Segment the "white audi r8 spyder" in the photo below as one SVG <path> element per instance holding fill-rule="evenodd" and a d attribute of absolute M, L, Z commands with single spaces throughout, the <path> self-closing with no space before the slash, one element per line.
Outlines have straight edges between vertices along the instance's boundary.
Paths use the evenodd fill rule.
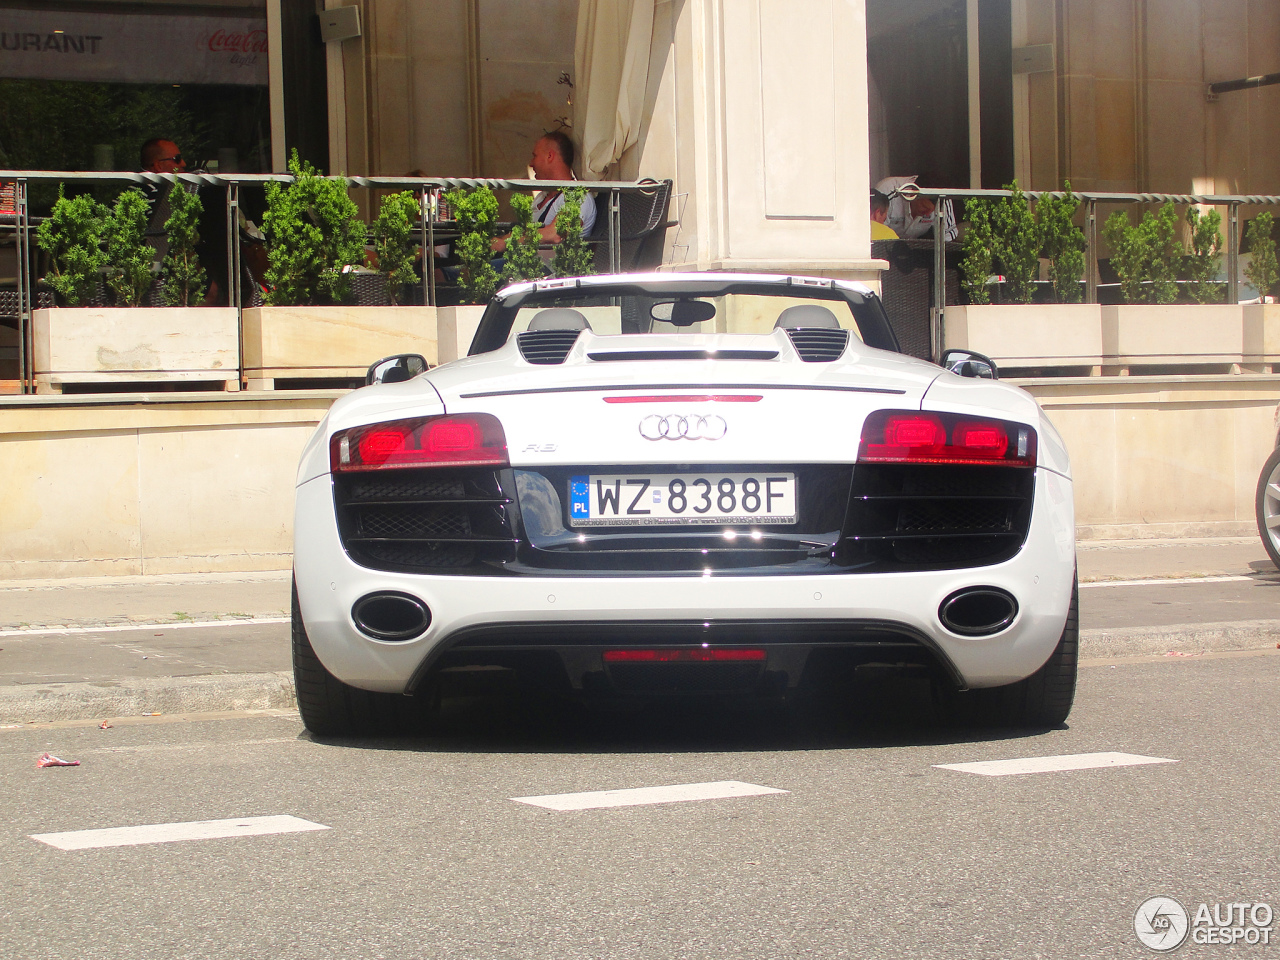
<path fill-rule="evenodd" d="M 487 305 L 467 358 L 428 370 L 419 357 L 388 358 L 371 368 L 371 385 L 336 401 L 303 453 L 296 493 L 293 648 L 298 701 L 306 727 L 324 735 L 365 730 L 413 694 L 427 700 L 444 677 L 502 668 L 586 696 L 644 694 L 788 695 L 810 678 L 844 667 L 898 668 L 932 676 L 942 703 L 1008 725 L 1057 725 L 1068 716 L 1076 687 L 1077 635 L 1073 495 L 1067 452 L 1058 434 L 1028 392 L 998 381 L 993 364 L 975 353 L 944 359 L 944 367 L 902 355 L 878 297 L 858 283 L 798 277 L 721 274 L 654 274 L 547 280 L 506 287 Z"/>

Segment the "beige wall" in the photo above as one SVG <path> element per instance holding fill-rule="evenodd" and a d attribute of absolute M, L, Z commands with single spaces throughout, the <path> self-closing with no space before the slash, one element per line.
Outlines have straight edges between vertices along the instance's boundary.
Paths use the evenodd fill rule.
<path fill-rule="evenodd" d="M 333 167 L 352 173 L 398 176 L 419 168 L 428 176 L 524 177 L 533 140 L 570 115 L 569 87 L 556 83 L 562 72 L 572 75 L 577 0 L 385 0 L 355 0 L 362 9 L 364 37 L 343 42 L 340 69 L 344 70 L 345 115 L 331 102 L 331 116 L 352 133 L 343 156 L 332 159 Z M 352 72 L 361 72 L 364 84 L 353 83 Z M 367 146 L 355 142 L 367 129 Z M 367 150 L 367 169 L 361 169 L 363 150 Z"/>
<path fill-rule="evenodd" d="M 1058 172 L 1078 190 L 1280 194 L 1280 153 L 1274 146 L 1280 131 L 1280 86 L 1223 94 L 1214 102 L 1206 102 L 1207 84 L 1280 71 L 1280 5 L 1273 0 L 1057 0 L 1060 98 L 1057 124 Z M 1052 180 L 1045 165 L 1037 167 L 1034 186 L 1047 188 Z M 1037 120 L 1032 142 L 1047 144 L 1050 134 Z M 1035 42 L 1046 42 L 1047 25 L 1043 24 Z"/>
<path fill-rule="evenodd" d="M 290 395 L 235 395 L 235 399 L 211 400 L 209 394 L 152 402 L 137 400 L 16 398 L 0 405 L 0 455 L 7 467 L 0 479 L 0 543 L 0 578 L 281 569 L 291 565 L 293 488 L 298 459 L 305 442 L 338 393 L 317 391 Z"/>

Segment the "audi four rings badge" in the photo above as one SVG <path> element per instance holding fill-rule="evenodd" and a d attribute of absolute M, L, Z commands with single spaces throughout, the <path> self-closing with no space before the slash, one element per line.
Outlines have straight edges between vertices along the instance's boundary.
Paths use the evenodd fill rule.
<path fill-rule="evenodd" d="M 699 415 L 684 416 L 680 415 L 650 415 L 640 421 L 639 430 L 642 437 L 650 441 L 687 439 L 691 440 L 720 440 L 727 432 L 727 422 L 718 415 L 703 416 Z"/>

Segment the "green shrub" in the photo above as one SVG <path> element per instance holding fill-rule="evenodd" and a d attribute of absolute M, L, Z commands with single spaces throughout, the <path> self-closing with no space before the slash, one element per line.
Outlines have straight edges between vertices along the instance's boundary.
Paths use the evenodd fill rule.
<path fill-rule="evenodd" d="M 484 186 L 468 191 L 452 190 L 446 195 L 461 233 L 455 248 L 461 262 L 459 281 L 461 303 L 486 304 L 495 291 L 498 277 L 491 263 L 493 258 L 492 241 L 496 231 L 498 202 L 492 190 Z"/>
<path fill-rule="evenodd" d="M 1277 264 L 1276 246 L 1272 236 L 1273 215 L 1267 211 L 1259 214 L 1248 224 L 1246 238 L 1250 246 L 1251 262 L 1245 270 L 1246 279 L 1258 290 L 1259 296 L 1265 299 L 1276 284 L 1280 271 Z"/>
<path fill-rule="evenodd" d="M 358 209 L 348 194 L 345 180 L 324 178 L 309 163 L 301 162 L 295 149 L 288 165 L 295 181 L 287 186 L 271 180 L 265 186 L 267 209 L 263 219 L 263 230 L 269 245 L 269 267 L 265 276 L 270 288 L 263 300 L 270 305 L 307 305 L 319 302 L 340 303 L 350 294 L 349 268 L 363 262 L 367 228 L 358 218 Z"/>
<path fill-rule="evenodd" d="M 500 287 L 513 283 L 535 279 L 545 276 L 546 271 L 544 262 L 539 252 L 541 237 L 539 225 L 532 219 L 532 197 L 527 194 L 517 193 L 511 197 L 511 205 L 516 219 L 506 245 L 504 269 L 499 282 Z"/>
<path fill-rule="evenodd" d="M 49 217 L 37 227 L 37 245 L 48 255 L 50 268 L 44 279 L 65 306 L 75 307 L 92 298 L 100 270 L 106 265 L 106 254 L 101 250 L 109 209 L 88 195 L 66 198 L 61 184 Z"/>
<path fill-rule="evenodd" d="M 989 280 L 993 265 L 993 240 L 990 213 L 991 205 L 988 201 L 974 198 L 966 202 L 965 210 L 968 224 L 962 243 L 962 284 L 972 304 L 990 304 Z"/>
<path fill-rule="evenodd" d="M 1113 251 L 1112 265 L 1120 279 L 1122 296 L 1126 303 L 1172 303 L 1177 297 L 1176 272 L 1183 251 L 1176 235 L 1177 218 L 1174 205 L 1168 202 L 1156 216 L 1147 210 L 1138 226 L 1132 225 L 1126 213 L 1118 211 L 1110 216 L 1103 227 L 1103 238 Z"/>
<path fill-rule="evenodd" d="M 594 273 L 592 251 L 582 238 L 581 204 L 586 192 L 584 187 L 566 189 L 565 201 L 555 219 L 555 229 L 561 240 L 555 245 L 551 269 L 556 277 L 568 277 L 585 276 Z"/>
<path fill-rule="evenodd" d="M 1222 216 L 1215 208 L 1202 216 L 1197 206 L 1190 206 L 1187 211 L 1186 218 L 1190 228 L 1191 253 L 1184 258 L 1184 271 L 1187 279 L 1192 282 L 1190 293 L 1199 304 L 1220 303 L 1224 300 L 1225 284 L 1215 281 L 1221 261 L 1222 236 L 1219 231 Z"/>
<path fill-rule="evenodd" d="M 204 206 L 198 194 L 177 187 L 169 195 L 171 215 L 164 225 L 169 245 L 162 268 L 165 285 L 165 298 L 168 305 L 186 307 L 202 302 L 205 293 L 206 273 L 195 253 L 199 242 L 198 223 Z"/>
<path fill-rule="evenodd" d="M 374 247 L 377 258 L 379 272 L 386 278 L 388 295 L 393 304 L 400 304 L 406 287 L 421 282 L 415 268 L 417 250 L 412 231 L 420 214 L 418 198 L 412 191 L 382 196 L 378 218 L 373 227 Z"/>
<path fill-rule="evenodd" d="M 1015 181 L 1005 188 L 1012 191 L 1012 196 L 1000 199 L 993 204 L 990 211 L 993 241 L 992 252 L 1002 265 L 1009 299 L 1017 303 L 1028 303 L 1032 299 L 1039 270 L 1039 256 L 1042 245 L 1040 230 L 1026 198 Z"/>
<path fill-rule="evenodd" d="M 1085 253 L 1087 244 L 1083 233 L 1072 221 L 1081 201 L 1071 192 L 1070 182 L 1065 182 L 1063 197 L 1044 196 L 1036 203 L 1036 215 L 1043 244 L 1043 255 L 1051 260 L 1050 277 L 1053 283 L 1056 301 L 1063 303 L 1074 303 L 1082 300 L 1081 280 L 1085 271 Z"/>
<path fill-rule="evenodd" d="M 150 207 L 145 197 L 137 190 L 127 189 L 117 197 L 114 207 L 106 222 L 105 232 L 107 267 L 107 284 L 114 293 L 117 306 L 138 307 L 146 295 L 154 277 L 153 267 L 156 257 L 156 249 L 144 241 Z M 176 186 L 174 192 L 183 192 L 180 186 Z"/>

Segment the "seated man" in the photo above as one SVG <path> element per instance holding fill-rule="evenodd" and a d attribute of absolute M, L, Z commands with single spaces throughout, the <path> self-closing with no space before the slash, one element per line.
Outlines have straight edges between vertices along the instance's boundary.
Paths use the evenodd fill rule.
<path fill-rule="evenodd" d="M 889 198 L 878 190 L 872 188 L 870 199 L 871 240 L 874 241 L 898 239 L 898 234 L 885 223 L 889 209 Z"/>
<path fill-rule="evenodd" d="M 172 213 L 168 199 L 170 188 L 154 183 L 145 183 L 140 188 L 150 206 L 150 210 L 145 238 L 155 249 L 157 261 L 162 261 L 168 250 L 167 234 L 164 225 Z M 160 173 L 183 173 L 186 169 L 186 163 L 180 150 L 174 142 L 161 138 L 154 138 L 145 142 L 140 149 L 140 169 L 145 172 Z"/>
<path fill-rule="evenodd" d="M 557 130 L 545 135 L 535 142 L 530 160 L 534 179 L 568 181 L 577 179 L 572 168 L 576 152 L 572 140 L 562 131 Z M 557 243 L 562 239 L 555 229 L 555 220 L 565 201 L 563 192 L 559 189 L 540 192 L 534 196 L 533 215 L 544 243 Z M 597 218 L 594 196 L 587 191 L 582 200 L 580 213 L 583 235 L 589 235 Z M 495 252 L 504 252 L 508 237 L 498 237 L 492 242 Z"/>

